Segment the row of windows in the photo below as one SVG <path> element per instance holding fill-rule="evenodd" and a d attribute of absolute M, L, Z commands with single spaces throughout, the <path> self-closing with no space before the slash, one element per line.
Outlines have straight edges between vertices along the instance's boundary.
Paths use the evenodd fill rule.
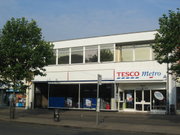
<path fill-rule="evenodd" d="M 152 47 L 151 49 L 150 45 L 144 45 L 124 46 L 118 46 L 114 44 L 108 44 L 106 45 L 95 45 L 91 46 L 79 47 L 66 48 L 54 50 L 54 56 L 51 62 L 51 64 L 64 64 L 83 63 L 91 63 L 96 62 L 96 63 L 104 62 L 108 62 L 115 61 L 113 62 L 129 61 L 138 61 L 153 60 L 153 56 Z"/>
<path fill-rule="evenodd" d="M 132 46 L 118 46 L 116 49 L 116 60 L 117 62 L 122 61 L 139 61 L 154 60 L 154 55 L 152 49 L 150 45 L 134 45 Z"/>

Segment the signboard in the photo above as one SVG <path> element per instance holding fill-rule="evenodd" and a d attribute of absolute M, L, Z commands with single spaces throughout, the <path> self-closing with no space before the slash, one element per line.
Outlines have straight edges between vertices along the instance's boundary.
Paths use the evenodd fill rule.
<path fill-rule="evenodd" d="M 142 71 L 138 70 L 137 71 L 135 70 L 133 71 L 117 71 L 115 75 L 115 79 L 118 80 L 156 80 L 161 79 L 161 80 L 166 78 L 166 74 L 165 74 L 160 71 L 156 71 L 152 70 L 153 71 L 149 70 L 140 70 Z"/>
<path fill-rule="evenodd" d="M 100 98 L 98 98 L 97 101 L 97 107 L 96 111 L 99 112 L 100 112 Z"/>
<path fill-rule="evenodd" d="M 101 85 L 102 83 L 102 75 L 98 74 L 98 84 Z"/>

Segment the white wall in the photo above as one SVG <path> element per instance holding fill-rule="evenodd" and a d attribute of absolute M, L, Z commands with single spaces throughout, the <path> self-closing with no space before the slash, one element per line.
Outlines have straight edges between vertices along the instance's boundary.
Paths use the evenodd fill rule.
<path fill-rule="evenodd" d="M 60 48 L 65 48 L 81 46 L 95 45 L 100 44 L 104 44 L 121 43 L 128 42 L 143 41 L 154 40 L 155 36 L 155 34 L 158 32 L 154 31 L 149 31 L 147 32 L 132 33 L 126 34 L 113 35 L 107 36 L 96 37 L 88 38 L 79 39 L 67 40 L 54 42 L 52 43 L 56 46 L 54 46 L 55 49 Z"/>
<path fill-rule="evenodd" d="M 167 79 L 163 77 L 166 77 L 166 65 L 157 63 L 156 61 L 148 61 L 144 62 L 128 62 L 112 63 L 92 64 L 84 64 L 64 65 L 58 65 L 50 66 L 46 67 L 46 74 L 48 75 L 41 77 L 43 76 L 36 76 L 34 80 L 35 81 L 70 81 L 93 80 L 97 80 L 97 74 L 101 74 L 102 76 L 102 80 L 107 80 L 126 81 L 142 80 L 153 81 L 164 81 Z M 137 71 L 141 72 L 140 73 L 144 71 L 153 72 L 158 72 L 162 73 L 158 76 L 154 76 L 153 78 L 149 78 L 149 76 L 145 77 L 141 77 L 138 79 L 118 79 L 118 75 L 117 72 L 135 72 Z"/>

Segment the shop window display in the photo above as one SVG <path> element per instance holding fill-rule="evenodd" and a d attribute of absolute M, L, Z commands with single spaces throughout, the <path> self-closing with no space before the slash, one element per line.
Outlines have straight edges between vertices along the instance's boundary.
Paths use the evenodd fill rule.
<path fill-rule="evenodd" d="M 25 107 L 26 96 L 23 94 L 19 93 L 17 94 L 16 95 L 16 106 L 19 107 Z"/>
<path fill-rule="evenodd" d="M 49 107 L 54 107 L 71 108 L 78 108 L 78 85 L 60 85 L 56 84 L 58 85 L 50 85 L 49 96 Z"/>
<path fill-rule="evenodd" d="M 159 110 L 165 110 L 166 108 L 166 91 L 164 90 L 152 90 L 152 109 Z"/>

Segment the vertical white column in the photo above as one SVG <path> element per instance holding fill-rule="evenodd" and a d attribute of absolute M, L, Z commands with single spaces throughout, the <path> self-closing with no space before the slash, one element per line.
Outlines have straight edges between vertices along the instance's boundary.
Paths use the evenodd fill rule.
<path fill-rule="evenodd" d="M 135 47 L 133 46 L 132 50 L 133 48 L 133 61 L 135 61 Z"/>
<path fill-rule="evenodd" d="M 85 64 L 85 45 L 83 48 L 83 64 Z"/>
<path fill-rule="evenodd" d="M 153 50 L 151 46 L 150 51 L 150 57 L 149 55 L 151 61 L 152 59 L 153 61 Z"/>
<path fill-rule="evenodd" d="M 100 63 L 100 45 L 98 45 L 98 63 Z"/>
<path fill-rule="evenodd" d="M 27 88 L 29 89 L 26 89 L 26 100 L 25 109 L 29 109 L 29 102 L 30 96 L 29 91 L 30 93 L 31 88 Z"/>
<path fill-rule="evenodd" d="M 26 107 L 24 108 L 29 109 L 31 108 L 34 109 L 34 83 L 32 83 L 32 84 L 26 91 Z"/>
<path fill-rule="evenodd" d="M 56 51 L 56 65 L 58 65 L 58 60 L 59 56 L 57 55 L 59 55 L 58 50 L 57 48 Z"/>
<path fill-rule="evenodd" d="M 71 48 L 69 48 L 69 64 L 71 64 Z"/>
<path fill-rule="evenodd" d="M 116 109 L 117 111 L 116 104 L 117 101 L 116 98 L 117 93 L 118 95 L 116 85 L 114 82 L 114 90 L 113 95 L 114 93 L 113 97 L 115 98 L 111 98 L 111 110 L 115 110 Z"/>
<path fill-rule="evenodd" d="M 114 57 L 113 61 L 116 62 L 116 44 L 114 44 L 113 48 L 114 46 Z"/>
<path fill-rule="evenodd" d="M 28 89 L 27 87 L 26 94 L 26 104 L 25 108 L 27 109 L 34 108 L 34 83 L 32 83 L 31 86 L 30 85 Z"/>
<path fill-rule="evenodd" d="M 169 75 L 169 104 L 171 105 L 172 104 L 176 105 L 176 84 L 174 80 L 173 79 L 172 75 Z"/>

